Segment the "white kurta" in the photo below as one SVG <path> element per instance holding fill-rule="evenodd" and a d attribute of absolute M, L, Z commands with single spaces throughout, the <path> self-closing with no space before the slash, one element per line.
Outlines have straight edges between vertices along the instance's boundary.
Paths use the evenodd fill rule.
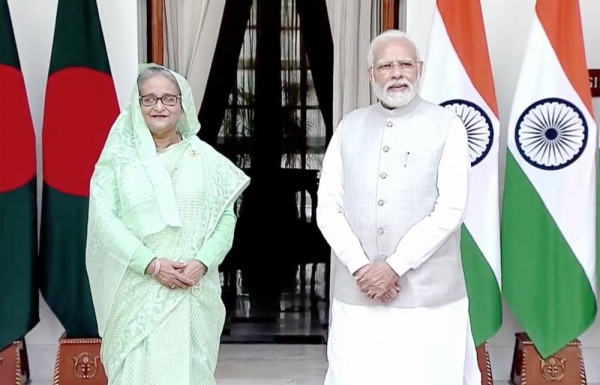
<path fill-rule="evenodd" d="M 359 305 L 351 300 L 341 302 L 340 297 L 353 298 L 346 293 L 351 289 L 337 286 L 332 304 L 328 350 L 329 367 L 324 385 L 481 385 L 481 379 L 474 342 L 470 327 L 468 298 L 463 296 L 430 306 L 386 305 L 377 302 Z M 392 256 L 375 256 L 375 259 L 385 260 L 400 277 L 423 268 L 435 275 L 434 282 L 447 283 L 449 291 L 455 290 L 457 285 L 448 275 L 463 274 L 459 271 L 434 269 L 425 263 L 443 246 L 460 253 L 456 235 L 460 230 L 468 193 L 468 148 L 466 144 L 466 129 L 458 117 L 450 124 L 437 170 L 436 185 L 438 197 L 433 212 L 413 226 L 399 241 Z M 369 258 L 363 248 L 368 239 L 360 239 L 346 220 L 344 198 L 348 187 L 345 182 L 340 136 L 337 131 L 329 146 L 323 168 L 323 176 L 320 185 L 320 226 L 337 257 L 351 274 L 374 260 Z M 403 144 L 382 142 L 383 155 Z M 398 117 L 396 122 L 388 121 L 386 127 L 399 126 L 396 130 L 402 130 L 403 118 Z M 385 183 L 391 183 L 393 168 L 380 178 L 385 178 Z M 365 131 L 370 128 L 361 118 L 355 118 L 356 123 L 365 125 Z M 418 180 L 403 180 L 402 183 L 414 183 L 415 188 L 419 188 Z M 423 294 L 422 285 L 420 291 L 412 293 L 413 298 Z M 398 294 L 398 299 L 408 294 L 405 289 Z M 404 166 L 410 161 L 407 151 Z M 432 282 L 429 276 L 422 282 Z M 373 210 L 383 210 L 374 205 Z M 396 199 L 388 195 L 387 200 Z"/>
<path fill-rule="evenodd" d="M 334 299 L 332 303 L 332 322 L 329 335 L 327 354 L 330 365 L 323 385 L 481 385 L 481 377 L 469 320 L 468 299 L 464 298 L 453 303 L 432 308 L 401 308 L 381 306 L 366 307 L 345 304 Z"/>

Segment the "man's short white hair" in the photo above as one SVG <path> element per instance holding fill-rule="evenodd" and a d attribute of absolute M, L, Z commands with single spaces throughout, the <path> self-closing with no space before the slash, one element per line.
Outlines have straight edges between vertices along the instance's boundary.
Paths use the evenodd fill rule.
<path fill-rule="evenodd" d="M 387 42 L 393 40 L 401 40 L 403 39 L 409 41 L 413 46 L 416 52 L 417 62 L 421 61 L 420 53 L 418 48 L 414 41 L 410 37 L 409 35 L 402 31 L 398 30 L 387 30 L 376 37 L 371 43 L 368 51 L 367 58 L 368 67 L 371 68 L 374 63 L 374 52 L 378 45 L 382 43 Z"/>

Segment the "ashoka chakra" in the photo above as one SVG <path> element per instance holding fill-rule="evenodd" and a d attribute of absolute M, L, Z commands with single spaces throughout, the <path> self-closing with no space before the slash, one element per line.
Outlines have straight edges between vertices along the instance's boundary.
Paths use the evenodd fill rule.
<path fill-rule="evenodd" d="M 471 166 L 474 166 L 481 162 L 487 155 L 492 147 L 494 134 L 492 124 L 490 119 L 483 109 L 471 102 L 464 100 L 456 99 L 441 103 L 441 105 L 457 114 L 463 122 L 467 130 Z"/>
<path fill-rule="evenodd" d="M 517 122 L 515 130 L 515 139 L 516 145 L 522 157 L 529 163 L 535 167 L 546 170 L 557 170 L 569 166 L 579 158 L 583 152 L 587 143 L 588 135 L 588 128 L 587 123 L 581 111 L 570 102 L 557 98 L 549 98 L 535 102 L 524 111 Z"/>

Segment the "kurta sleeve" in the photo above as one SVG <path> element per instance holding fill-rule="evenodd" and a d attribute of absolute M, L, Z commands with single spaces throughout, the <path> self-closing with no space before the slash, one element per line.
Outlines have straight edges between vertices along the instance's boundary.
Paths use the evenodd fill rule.
<path fill-rule="evenodd" d="M 324 157 L 318 191 L 317 223 L 324 237 L 336 255 L 352 274 L 361 268 L 371 263 L 363 249 L 358 238 L 347 221 L 344 211 L 344 203 L 343 168 L 341 150 L 341 124 L 333 135 Z"/>
<path fill-rule="evenodd" d="M 433 211 L 426 217 L 411 228 L 400 241 L 394 253 L 386 261 L 400 277 L 409 270 L 419 268 L 454 232 L 458 231 L 463 222 L 467 203 L 469 184 L 470 163 L 468 143 L 466 129 L 460 118 L 456 117 L 451 123 L 444 148 L 438 166 L 438 177 L 437 181 L 438 195 Z"/>
<path fill-rule="evenodd" d="M 144 245 L 140 245 L 140 246 L 134 254 L 130 263 L 129 268 L 141 274 L 145 274 L 147 268 L 150 263 L 156 257 L 154 253 Z"/>
<path fill-rule="evenodd" d="M 105 246 L 109 246 L 118 256 L 123 258 L 122 262 L 135 271 L 143 275 L 148 265 L 155 256 L 153 252 L 143 244 L 143 242 L 128 229 L 118 216 L 120 200 L 114 162 L 108 157 L 97 164 L 90 188 L 90 218 L 94 227 L 100 230 L 96 233 L 101 234 L 100 244 Z"/>
<path fill-rule="evenodd" d="M 235 201 L 228 205 L 218 222 L 213 232 L 204 243 L 194 258 L 205 264 L 204 265 L 209 269 L 218 267 L 223 261 L 233 244 L 234 232 L 237 218 L 234 212 Z"/>

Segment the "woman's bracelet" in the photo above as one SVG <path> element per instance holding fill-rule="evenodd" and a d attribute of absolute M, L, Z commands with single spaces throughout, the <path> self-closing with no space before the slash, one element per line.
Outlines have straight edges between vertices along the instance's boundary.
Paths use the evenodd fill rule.
<path fill-rule="evenodd" d="M 161 265 L 160 266 L 160 261 L 157 257 L 155 260 L 155 268 L 153 274 L 152 272 L 152 277 L 156 277 L 160 271 Z"/>

